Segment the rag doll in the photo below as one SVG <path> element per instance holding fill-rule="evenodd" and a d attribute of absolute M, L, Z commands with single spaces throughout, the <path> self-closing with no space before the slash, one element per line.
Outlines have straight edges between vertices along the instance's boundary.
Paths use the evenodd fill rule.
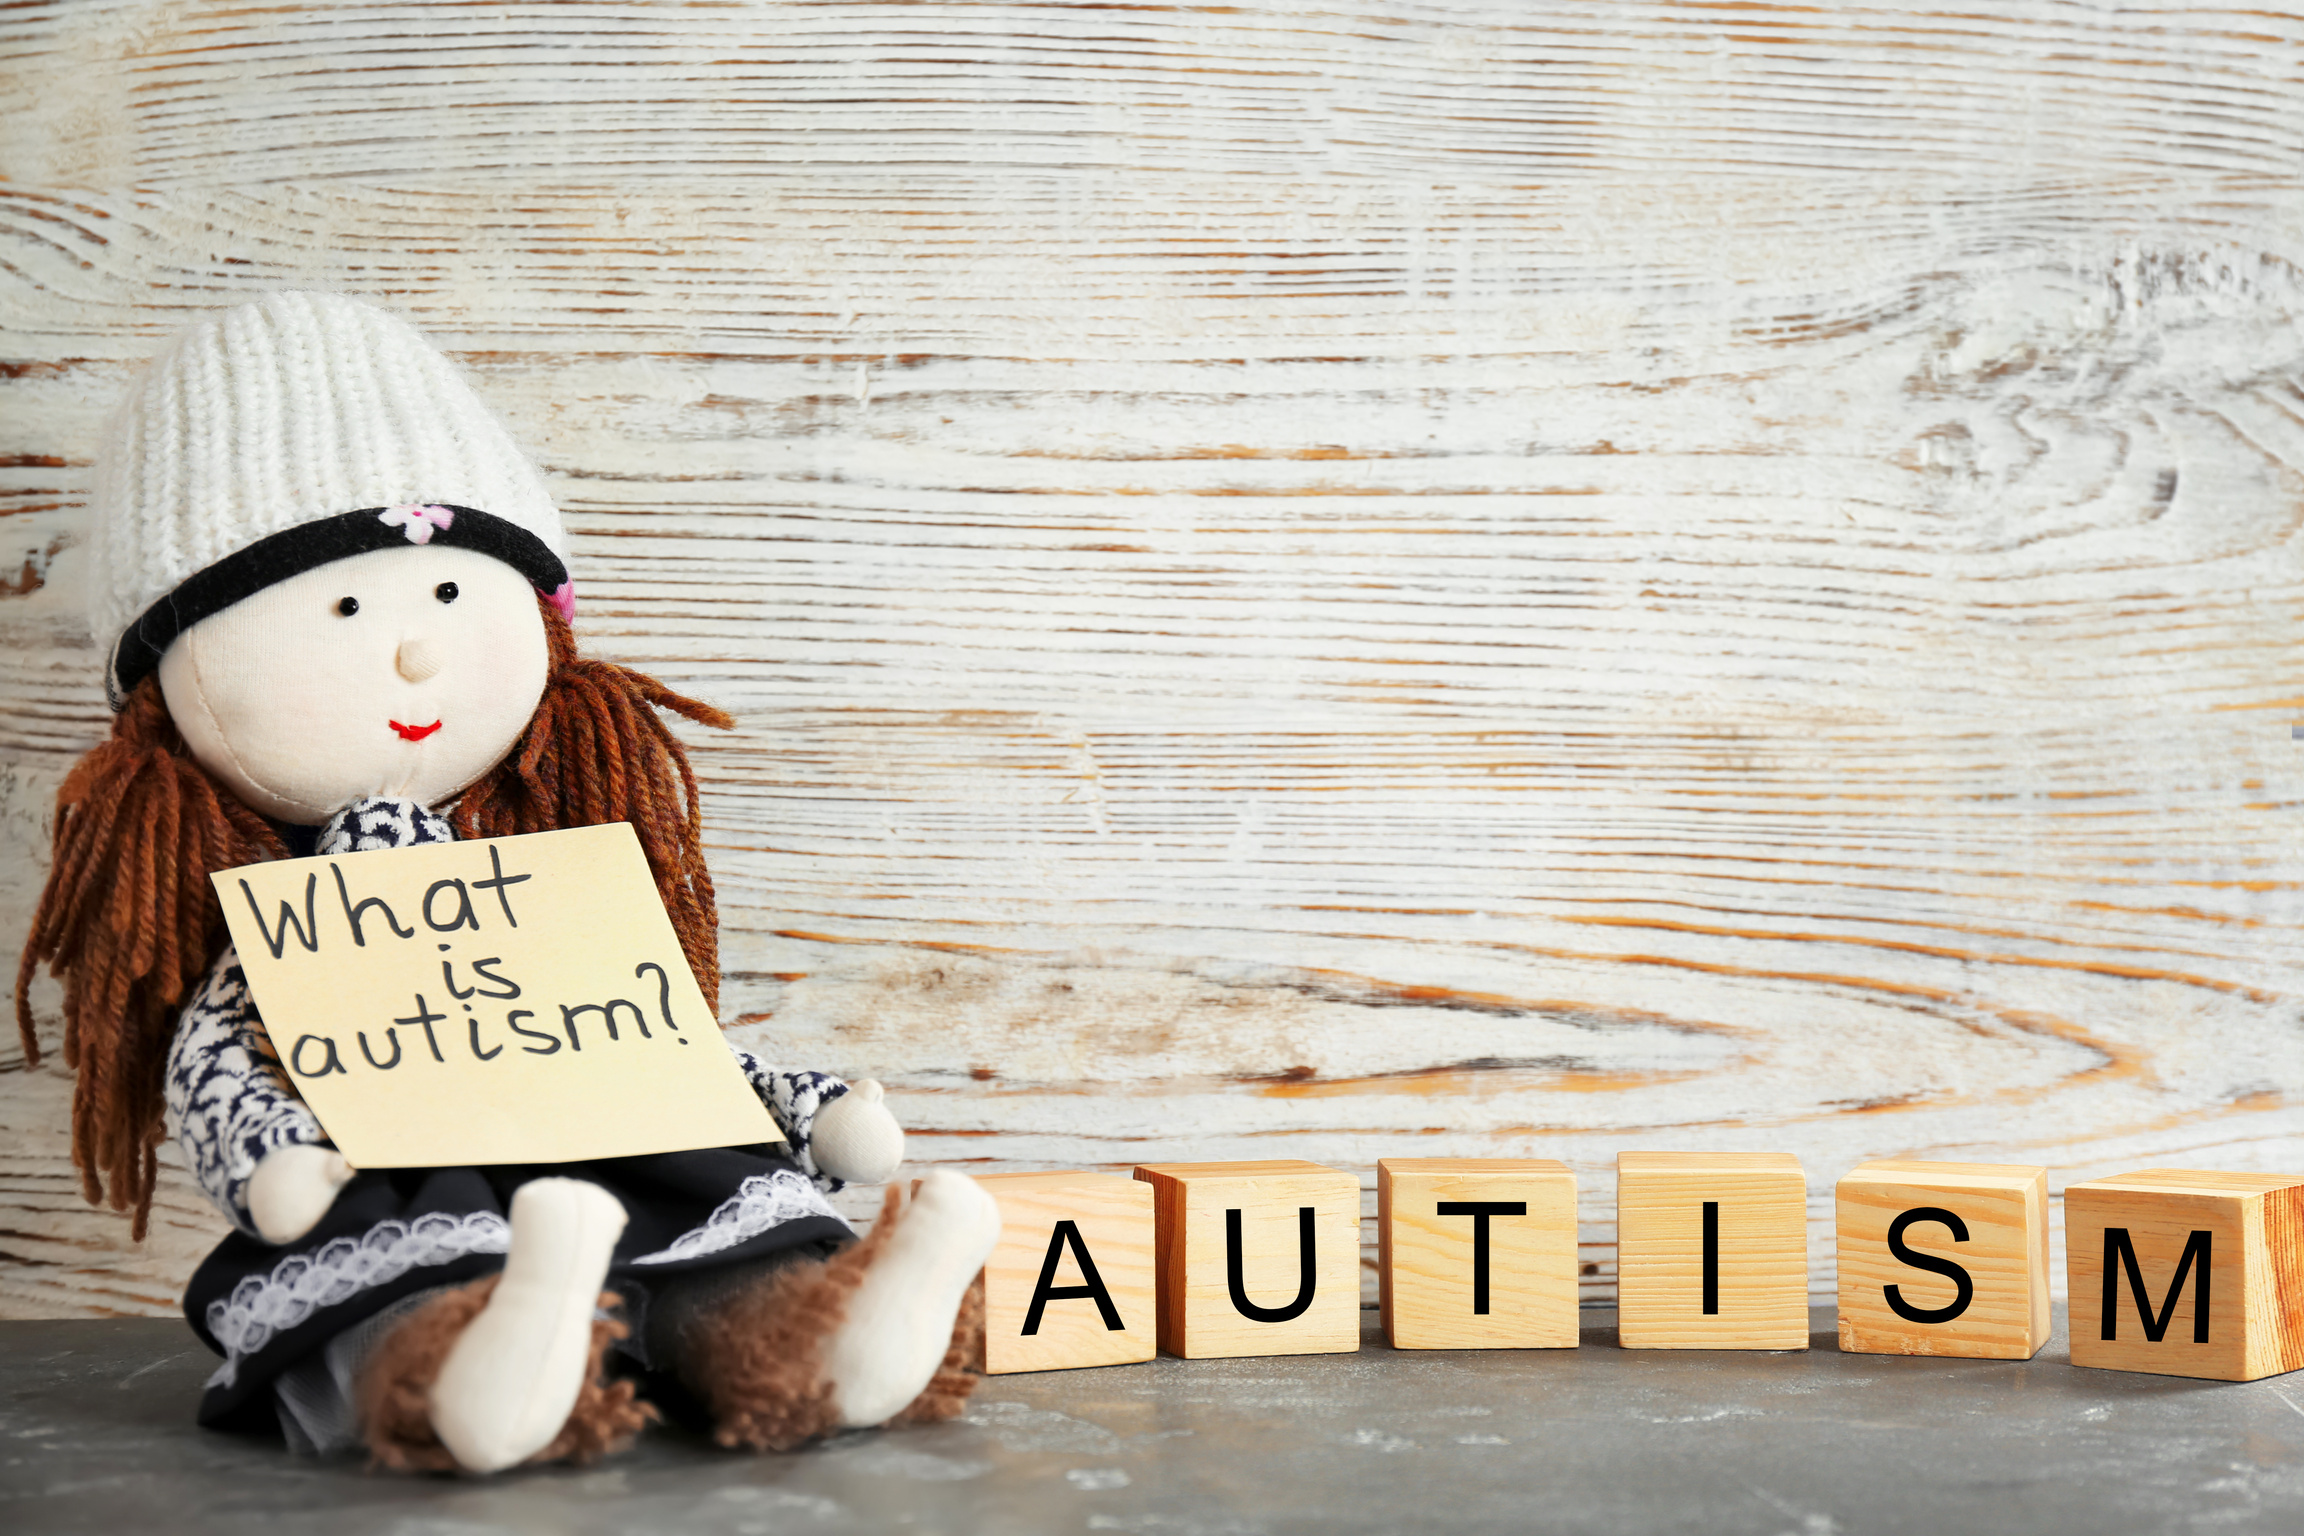
<path fill-rule="evenodd" d="M 447 360 L 384 310 L 342 296 L 284 292 L 195 324 L 146 372 L 107 431 L 88 540 L 90 612 L 117 717 L 111 736 L 74 766 L 57 798 L 53 864 L 18 972 L 17 1014 L 28 1055 L 38 1060 L 26 989 L 43 960 L 64 983 L 64 1060 L 76 1073 L 72 1141 L 85 1195 L 147 1221 L 163 1134 L 235 1228 L 198 1268 L 184 1299 L 190 1325 L 223 1359 L 202 1396 L 202 1423 L 280 1429 L 298 1450 L 357 1449 L 392 1468 L 481 1471 L 620 1450 L 666 1399 L 707 1417 L 724 1446 L 784 1449 L 838 1428 L 949 1416 L 972 1388 L 972 1281 L 998 1234 L 997 1208 L 973 1180 L 932 1171 L 908 1199 L 894 1188 L 862 1241 L 823 1198 L 846 1181 L 885 1182 L 901 1161 L 902 1135 L 877 1086 L 735 1058 L 787 1141 L 556 1165 L 353 1170 L 333 1149 L 278 1062 L 236 960 L 208 875 L 247 862 L 625 821 L 635 829 L 702 993 L 717 1008 L 715 909 L 692 771 L 658 710 L 724 728 L 728 717 L 641 674 L 579 654 L 562 522 L 539 477 Z"/>

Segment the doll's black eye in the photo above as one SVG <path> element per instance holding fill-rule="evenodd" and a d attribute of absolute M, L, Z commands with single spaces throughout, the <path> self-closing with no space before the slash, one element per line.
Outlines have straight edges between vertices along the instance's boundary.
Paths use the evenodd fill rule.
<path fill-rule="evenodd" d="M 349 617 L 355 615 L 359 610 L 359 603 L 357 598 L 352 596 L 344 596 L 336 606 L 339 613 L 344 616 Z"/>
<path fill-rule="evenodd" d="M 436 587 L 435 596 L 443 604 L 453 603 L 460 594 L 458 584 L 451 581 L 441 583 Z"/>

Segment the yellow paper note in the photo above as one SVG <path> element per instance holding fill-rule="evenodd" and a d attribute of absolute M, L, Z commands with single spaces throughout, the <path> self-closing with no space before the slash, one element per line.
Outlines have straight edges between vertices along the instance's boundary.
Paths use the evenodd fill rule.
<path fill-rule="evenodd" d="M 249 865 L 211 876 L 267 1033 L 298 1092 L 354 1167 L 379 1168 L 565 1161 L 777 1141 L 780 1133 L 731 1056 L 687 966 L 632 828 L 622 824 Z"/>

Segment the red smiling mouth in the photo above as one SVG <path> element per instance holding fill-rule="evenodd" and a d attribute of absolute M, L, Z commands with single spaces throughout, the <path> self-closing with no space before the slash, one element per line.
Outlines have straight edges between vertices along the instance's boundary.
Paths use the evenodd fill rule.
<path fill-rule="evenodd" d="M 416 726 L 408 725 L 394 720 L 389 722 L 392 729 L 404 739 L 412 742 L 421 741 L 441 728 L 441 721 L 437 720 L 428 725 Z"/>

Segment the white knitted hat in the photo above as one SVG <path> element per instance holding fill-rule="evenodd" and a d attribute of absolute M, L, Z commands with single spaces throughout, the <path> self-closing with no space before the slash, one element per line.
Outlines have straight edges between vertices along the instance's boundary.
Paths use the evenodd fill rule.
<path fill-rule="evenodd" d="M 568 606 L 565 530 L 537 472 L 451 364 L 406 323 L 370 304 L 340 295 L 287 291 L 223 312 L 191 326 L 147 369 L 110 425 L 92 503 L 88 598 L 91 630 L 109 652 L 108 685 L 117 707 L 182 630 L 265 587 L 333 559 L 434 538 L 501 557 Z"/>

